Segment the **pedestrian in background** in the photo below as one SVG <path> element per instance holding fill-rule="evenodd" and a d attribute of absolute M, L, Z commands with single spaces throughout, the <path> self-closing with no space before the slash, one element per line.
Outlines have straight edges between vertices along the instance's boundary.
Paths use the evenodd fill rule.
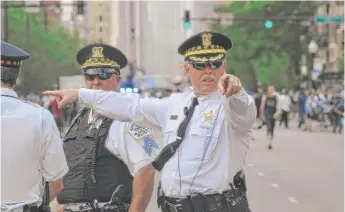
<path fill-rule="evenodd" d="M 268 145 L 268 149 L 272 149 L 274 135 L 275 125 L 276 120 L 279 119 L 280 114 L 279 101 L 275 91 L 275 86 L 271 85 L 267 87 L 267 91 L 266 95 L 263 95 L 261 102 L 260 111 L 261 117 L 265 122 L 267 129 Z"/>

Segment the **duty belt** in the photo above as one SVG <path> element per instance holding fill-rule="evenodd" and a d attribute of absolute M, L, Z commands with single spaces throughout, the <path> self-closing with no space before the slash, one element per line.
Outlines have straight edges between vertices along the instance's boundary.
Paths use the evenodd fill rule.
<path fill-rule="evenodd" d="M 65 204 L 64 207 L 64 211 L 67 212 L 128 212 L 129 208 L 129 205 L 124 203 L 120 205 L 109 205 L 109 203 L 97 203 L 96 207 L 94 204 L 88 203 L 71 203 L 69 204 Z"/>
<path fill-rule="evenodd" d="M 223 210 L 221 209 L 226 208 L 230 211 L 241 212 L 250 212 L 247 199 L 246 194 L 236 188 L 232 188 L 231 190 L 223 192 L 222 194 L 213 194 L 211 195 L 193 194 L 182 199 L 165 197 L 165 198 L 162 210 L 164 212 L 205 212 Z"/>

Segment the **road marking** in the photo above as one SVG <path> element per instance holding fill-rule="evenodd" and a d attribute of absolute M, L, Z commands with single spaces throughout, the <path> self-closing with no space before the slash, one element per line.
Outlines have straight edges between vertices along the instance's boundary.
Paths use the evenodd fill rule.
<path fill-rule="evenodd" d="M 271 186 L 274 188 L 278 188 L 279 187 L 278 184 L 272 183 L 271 182 Z"/>
<path fill-rule="evenodd" d="M 253 167 L 255 165 L 253 164 L 248 164 L 248 167 Z"/>
<path fill-rule="evenodd" d="M 288 199 L 290 202 L 295 204 L 299 202 L 293 197 L 288 197 Z"/>
<path fill-rule="evenodd" d="M 260 176 L 264 176 L 264 173 L 260 172 L 258 172 L 257 175 Z"/>

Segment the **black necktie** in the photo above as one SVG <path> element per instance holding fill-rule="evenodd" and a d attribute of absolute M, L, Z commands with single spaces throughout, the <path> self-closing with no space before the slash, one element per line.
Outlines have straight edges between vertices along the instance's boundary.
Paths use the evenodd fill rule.
<path fill-rule="evenodd" d="M 195 108 L 198 103 L 197 97 L 194 97 L 191 106 L 184 112 L 186 113 L 186 117 L 184 119 L 180 124 L 177 130 L 177 140 L 169 144 L 162 149 L 160 153 L 152 163 L 153 167 L 158 171 L 161 171 L 166 163 L 175 153 L 177 149 L 180 145 L 182 142 L 184 138 L 187 126 L 189 122 L 193 115 Z"/>
<path fill-rule="evenodd" d="M 179 141 L 181 143 L 184 138 L 187 126 L 190 120 L 191 119 L 194 112 L 195 108 L 198 103 L 198 101 L 196 97 L 194 97 L 191 105 L 186 112 L 186 116 L 182 122 L 180 124 L 177 130 L 177 140 L 175 141 Z"/>

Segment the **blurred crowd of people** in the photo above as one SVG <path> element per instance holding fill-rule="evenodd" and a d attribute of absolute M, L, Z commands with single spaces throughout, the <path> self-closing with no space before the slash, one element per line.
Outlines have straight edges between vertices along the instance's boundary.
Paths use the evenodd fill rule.
<path fill-rule="evenodd" d="M 29 94 L 25 96 L 23 95 L 19 95 L 19 98 L 25 101 L 29 101 L 39 105 L 49 110 L 53 115 L 55 119 L 57 126 L 59 129 L 61 133 L 62 133 L 65 127 L 69 126 L 71 122 L 76 115 L 78 110 L 77 104 L 74 104 L 70 107 L 62 109 L 59 109 L 58 106 L 56 98 L 52 96 L 46 96 L 40 95 L 33 93 L 29 93 Z"/>
<path fill-rule="evenodd" d="M 284 125 L 287 129 L 289 126 L 289 120 L 298 118 L 298 127 L 305 131 L 312 131 L 312 123 L 314 122 L 318 123 L 323 128 L 331 128 L 334 133 L 338 132 L 342 133 L 343 126 L 344 106 L 344 90 L 329 89 L 325 90 L 319 89 L 318 90 L 308 89 L 300 91 L 296 91 L 285 89 L 278 89 L 273 92 L 278 101 L 280 111 L 279 112 L 279 125 Z M 266 90 L 260 88 L 254 96 L 258 112 L 260 107 L 263 96 L 267 94 Z M 264 123 L 257 128 L 260 128 L 266 124 Z M 258 114 L 258 118 L 260 115 L 260 111 Z"/>

